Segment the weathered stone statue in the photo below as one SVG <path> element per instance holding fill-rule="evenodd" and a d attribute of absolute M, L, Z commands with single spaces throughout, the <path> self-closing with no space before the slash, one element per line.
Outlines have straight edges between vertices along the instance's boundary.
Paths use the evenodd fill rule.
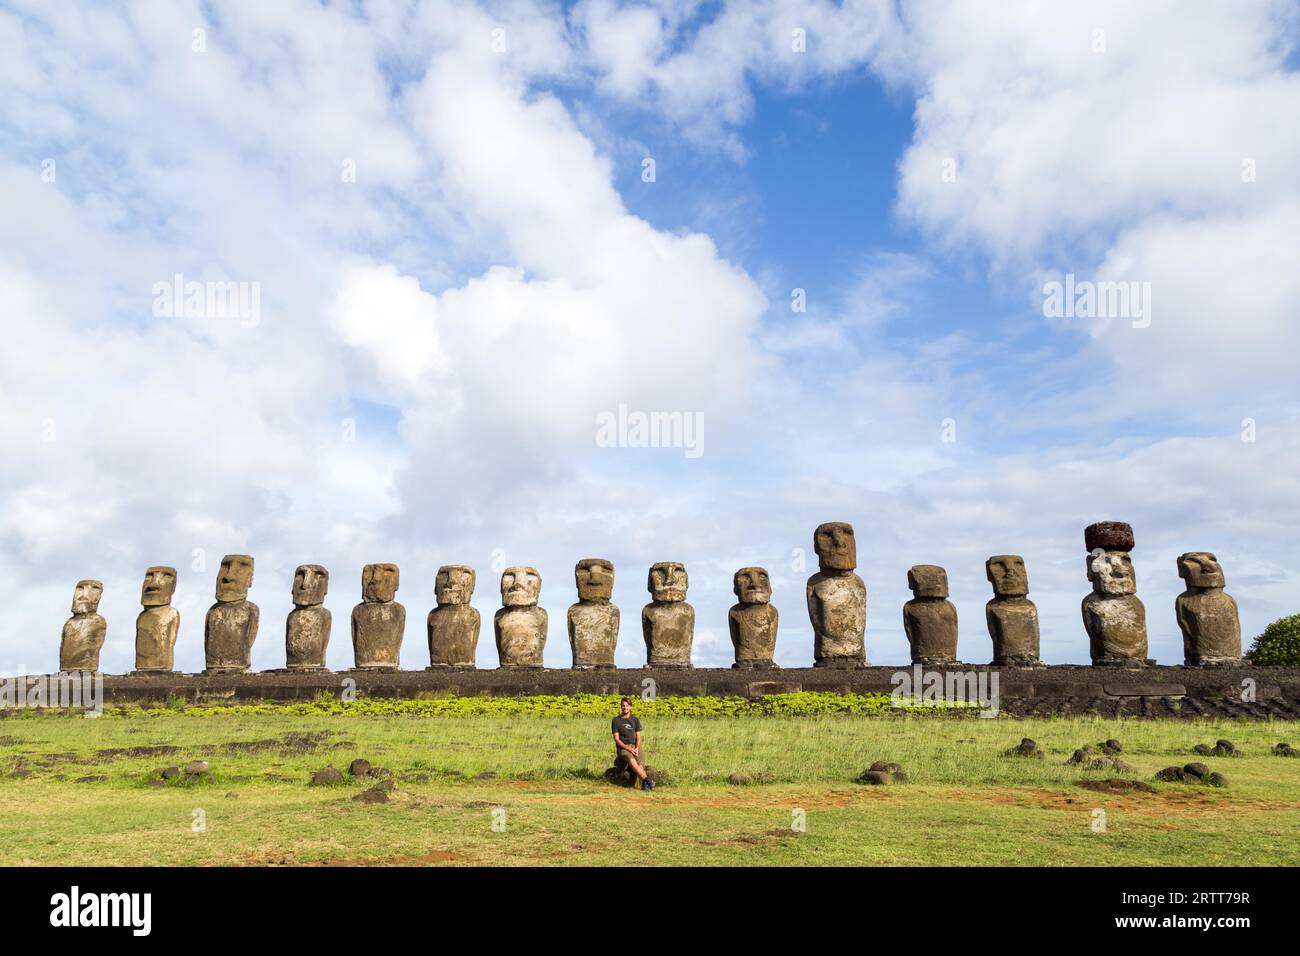
<path fill-rule="evenodd" d="M 856 543 L 852 526 L 844 522 L 830 522 L 819 525 L 814 534 L 814 547 L 819 560 L 819 572 L 809 578 L 806 589 L 807 603 L 814 636 L 814 656 L 816 667 L 859 668 L 867 666 L 865 643 L 867 600 L 865 584 L 854 572 L 856 565 Z"/>
<path fill-rule="evenodd" d="M 778 611 L 771 603 L 772 589 L 768 572 L 762 567 L 748 567 L 737 570 L 733 578 L 733 590 L 739 601 L 728 612 L 729 631 L 735 651 L 734 669 L 776 669 L 774 657 L 778 626 Z"/>
<path fill-rule="evenodd" d="M 614 578 L 614 566 L 609 560 L 598 558 L 580 560 L 574 568 L 579 601 L 569 608 L 567 616 L 568 633 L 573 656 L 573 669 L 615 669 L 615 654 L 620 624 L 620 609 L 611 603 Z"/>
<path fill-rule="evenodd" d="M 79 671 L 94 672 L 99 671 L 99 657 L 106 635 L 106 620 L 97 613 L 103 589 L 102 582 L 88 579 L 77 582 L 71 605 L 72 617 L 65 622 L 62 631 L 59 670 L 65 672 Z"/>
<path fill-rule="evenodd" d="M 1236 601 L 1224 591 L 1225 576 L 1216 556 L 1209 552 L 1189 552 L 1179 556 L 1177 563 L 1179 576 L 1186 582 L 1187 588 L 1176 600 L 1176 616 L 1184 638 L 1185 663 L 1189 666 L 1239 666 L 1242 662 L 1240 624 Z"/>
<path fill-rule="evenodd" d="M 647 666 L 674 669 L 688 669 L 692 667 L 691 656 L 695 618 L 694 608 L 685 600 L 688 587 L 688 574 L 683 564 L 675 562 L 659 562 L 650 567 L 647 586 L 653 600 L 643 608 L 642 617 L 643 634 L 647 649 Z"/>
<path fill-rule="evenodd" d="M 362 576 L 362 602 L 354 607 L 351 617 L 351 630 L 354 649 L 354 669 L 388 671 L 400 669 L 400 648 L 403 639 L 406 613 L 404 606 L 394 600 L 400 581 L 400 571 L 395 564 L 380 563 L 364 565 Z"/>
<path fill-rule="evenodd" d="M 435 579 L 436 607 L 430 611 L 427 620 L 427 628 L 431 670 L 450 668 L 474 668 L 481 623 L 479 611 L 470 605 L 476 582 L 476 575 L 473 568 L 465 565 L 447 565 L 439 568 Z"/>
<path fill-rule="evenodd" d="M 254 559 L 248 555 L 226 555 L 222 560 L 216 583 L 216 603 L 208 610 L 205 623 L 205 643 L 206 673 L 246 673 L 250 668 L 251 648 L 257 636 L 259 613 L 257 605 L 247 600 L 247 595 L 253 579 Z"/>
<path fill-rule="evenodd" d="M 538 606 L 542 581 L 538 572 L 532 567 L 511 567 L 503 572 L 500 585 L 503 605 L 494 615 L 494 630 L 501 668 L 542 668 L 544 648 L 548 633 L 548 616 L 546 610 Z"/>
<path fill-rule="evenodd" d="M 1085 545 L 1089 552 L 1085 563 L 1094 591 L 1082 600 L 1082 615 L 1090 641 L 1093 665 L 1142 666 L 1146 664 L 1148 645 L 1144 606 L 1136 596 L 1136 579 L 1129 553 L 1134 545 L 1133 531 L 1127 523 L 1107 521 L 1089 526 L 1085 531 Z"/>
<path fill-rule="evenodd" d="M 292 597 L 295 608 L 289 614 L 286 621 L 286 666 L 289 671 L 320 671 L 326 669 L 326 653 L 332 627 L 332 613 L 322 605 L 328 590 L 329 572 L 322 565 L 308 564 L 297 567 L 292 588 Z"/>
<path fill-rule="evenodd" d="M 904 629 L 910 645 L 912 663 L 924 665 L 942 665 L 956 662 L 958 627 L 956 607 L 948 600 L 948 583 L 945 568 L 933 565 L 916 565 L 908 571 L 908 584 L 914 595 L 913 599 L 905 603 L 903 611 Z"/>
<path fill-rule="evenodd" d="M 1036 606 L 1028 598 L 1028 580 L 1023 558 L 1018 555 L 995 555 L 986 560 L 986 576 L 993 586 L 994 598 L 986 604 L 986 621 L 993 645 L 993 664 L 1000 666 L 1041 666 L 1039 621 Z"/>
<path fill-rule="evenodd" d="M 141 602 L 144 609 L 136 620 L 136 673 L 171 673 L 174 667 L 174 647 L 179 633 L 180 613 L 170 605 L 177 583 L 176 570 L 171 567 L 156 566 L 148 568 L 143 582 Z"/>

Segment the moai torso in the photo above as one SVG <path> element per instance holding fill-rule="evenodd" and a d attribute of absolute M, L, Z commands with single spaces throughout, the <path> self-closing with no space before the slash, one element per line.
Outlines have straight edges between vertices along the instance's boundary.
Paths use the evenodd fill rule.
<path fill-rule="evenodd" d="M 548 633 L 548 614 L 536 604 L 540 598 L 541 578 L 537 571 L 529 567 L 512 567 L 502 573 L 501 588 L 503 606 L 494 615 L 494 632 L 501 668 L 543 668 L 544 648 Z"/>
<path fill-rule="evenodd" d="M 141 601 L 144 608 L 136 620 L 136 671 L 145 673 L 172 672 L 174 665 L 174 649 L 178 634 L 180 615 L 170 604 L 176 585 L 176 573 L 173 567 L 152 567 L 146 572 Z"/>
<path fill-rule="evenodd" d="M 1240 624 L 1236 601 L 1224 591 L 1225 578 L 1216 556 L 1208 552 L 1184 553 L 1178 560 L 1179 576 L 1185 580 L 1187 588 L 1176 600 L 1176 617 L 1183 635 L 1185 662 L 1188 666 L 1236 666 L 1242 664 Z"/>
<path fill-rule="evenodd" d="M 354 607 L 351 618 L 351 628 L 354 650 L 354 668 L 360 670 L 396 670 L 400 668 L 400 651 L 405 625 L 405 607 L 394 600 L 400 579 L 398 566 L 392 564 L 372 564 L 364 566 L 362 578 L 363 602 Z"/>
<path fill-rule="evenodd" d="M 995 597 L 986 604 L 986 621 L 993 645 L 993 664 L 1001 666 L 1037 666 L 1041 664 L 1039 622 L 1036 606 L 1028 597 L 1028 581 L 1023 559 L 1017 555 L 995 555 L 986 560 L 986 576 L 993 586 Z"/>
<path fill-rule="evenodd" d="M 574 569 L 579 601 L 568 609 L 567 624 L 574 669 L 613 669 L 620 623 L 620 609 L 611 603 L 614 572 L 613 562 L 602 559 L 585 559 L 578 562 Z"/>
<path fill-rule="evenodd" d="M 865 634 L 867 610 L 866 586 L 853 570 L 856 566 L 856 544 L 852 526 L 842 522 L 831 522 L 818 526 L 814 536 L 814 545 L 819 561 L 820 571 L 808 579 L 806 590 L 807 605 L 814 635 L 815 667 L 866 667 Z"/>
<path fill-rule="evenodd" d="M 207 612 L 205 624 L 205 645 L 206 671 L 216 673 L 246 673 L 250 669 L 251 648 L 256 638 L 259 620 L 259 608 L 246 597 L 253 578 L 253 558 L 246 555 L 228 555 L 223 558 L 218 576 L 216 590 L 216 602 Z"/>
<path fill-rule="evenodd" d="M 322 605 L 328 589 L 328 571 L 320 565 L 301 565 L 296 570 L 292 593 L 295 606 L 286 619 L 286 668 L 292 671 L 317 671 L 326 669 L 326 654 L 332 628 L 332 613 Z"/>
<path fill-rule="evenodd" d="M 100 653 L 106 637 L 106 620 L 97 611 L 103 588 L 102 582 L 93 580 L 82 580 L 75 587 L 71 608 L 72 614 L 63 627 L 60 649 L 60 671 L 98 671 Z"/>
<path fill-rule="evenodd" d="M 468 565 L 441 566 L 436 576 L 435 589 L 438 605 L 429 612 L 427 620 L 428 641 L 430 656 L 430 669 L 475 667 L 481 621 L 479 611 L 470 605 L 475 583 L 475 572 Z"/>
<path fill-rule="evenodd" d="M 1085 561 L 1094 590 L 1083 599 L 1081 610 L 1085 627 L 1090 639 L 1090 652 L 1094 665 L 1145 665 L 1148 647 L 1144 605 L 1136 596 L 1135 572 L 1128 553 L 1133 547 L 1132 529 L 1127 525 L 1117 522 L 1104 522 L 1090 526 L 1085 533 L 1085 542 L 1090 552 Z"/>
<path fill-rule="evenodd" d="M 909 586 L 916 597 L 903 605 L 904 629 L 910 645 L 913 663 L 926 665 L 955 663 L 956 659 L 958 632 L 956 607 L 948 600 L 947 572 L 939 566 L 919 565 L 910 569 L 908 574 Z"/>
<path fill-rule="evenodd" d="M 652 566 L 648 576 L 648 589 L 654 600 L 643 608 L 642 617 L 643 636 L 647 647 L 647 667 L 685 669 L 693 667 L 691 659 L 695 618 L 695 610 L 685 599 L 688 587 L 688 575 L 683 565 L 676 562 L 661 562 Z"/>
<path fill-rule="evenodd" d="M 767 669 L 776 667 L 774 658 L 779 618 L 777 610 L 771 603 L 771 587 L 769 575 L 764 568 L 751 567 L 738 570 L 733 579 L 733 591 L 740 600 L 728 612 L 729 631 L 735 652 L 735 669 Z"/>

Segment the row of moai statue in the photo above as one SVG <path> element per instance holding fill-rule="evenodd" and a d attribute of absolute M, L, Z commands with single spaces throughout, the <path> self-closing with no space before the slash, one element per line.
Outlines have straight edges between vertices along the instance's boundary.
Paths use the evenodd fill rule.
<path fill-rule="evenodd" d="M 1094 665 L 1141 666 L 1148 665 L 1145 615 L 1129 554 L 1135 541 L 1129 524 L 1102 521 L 1086 528 L 1087 571 L 1094 590 L 1083 600 L 1082 613 Z M 866 668 L 867 587 L 855 571 L 857 559 L 853 527 L 845 522 L 819 525 L 813 538 L 820 569 L 807 581 L 806 599 L 814 636 L 815 667 Z M 1224 592 L 1224 574 L 1213 553 L 1192 551 L 1178 558 L 1178 571 L 1188 587 L 1176 600 L 1176 616 L 1184 638 L 1185 663 L 1190 666 L 1228 666 L 1241 663 L 1240 625 L 1235 601 Z M 223 559 L 205 626 L 206 673 L 247 673 L 259 622 L 259 608 L 246 597 L 253 580 L 253 557 L 231 554 Z M 993 665 L 1041 667 L 1038 611 L 1030 599 L 1024 559 L 1017 555 L 994 555 L 984 565 L 995 596 L 986 604 L 986 624 L 993 643 Z M 613 669 L 621 612 L 612 602 L 614 565 L 606 559 L 579 560 L 574 571 L 579 601 L 569 608 L 567 622 L 574 669 Z M 362 602 L 352 610 L 351 627 L 356 670 L 398 670 L 406 609 L 395 601 L 400 571 L 394 564 L 369 564 L 362 570 Z M 653 599 L 641 612 L 648 668 L 691 668 L 695 610 L 686 600 L 688 575 L 682 563 L 664 562 L 651 566 L 646 585 Z M 439 567 L 435 582 L 437 605 L 427 616 L 429 670 L 475 667 L 480 628 L 480 613 L 470 605 L 476 582 L 475 569 L 464 564 Z M 501 668 L 541 668 L 548 629 L 547 611 L 539 606 L 542 578 L 534 568 L 506 568 L 500 582 L 502 606 L 494 616 L 495 639 Z M 916 565 L 907 574 L 914 596 L 902 610 L 913 663 L 929 665 L 957 664 L 958 614 L 949 597 L 946 571 L 937 565 Z M 779 619 L 767 570 L 748 566 L 734 573 L 733 589 L 738 601 L 727 613 L 737 669 L 773 669 Z M 286 671 L 324 671 L 332 614 L 324 605 L 330 573 L 318 564 L 298 566 L 292 588 L 294 608 L 286 620 Z M 181 615 L 171 604 L 177 580 L 173 567 L 152 567 L 146 573 L 136 631 L 137 674 L 171 673 Z M 107 623 L 97 612 L 103 584 L 88 579 L 78 583 L 60 646 L 61 671 L 97 671 Z"/>

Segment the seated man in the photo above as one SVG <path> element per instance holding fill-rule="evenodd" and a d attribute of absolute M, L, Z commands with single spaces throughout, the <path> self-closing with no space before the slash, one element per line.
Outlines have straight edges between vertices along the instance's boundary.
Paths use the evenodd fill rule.
<path fill-rule="evenodd" d="M 653 788 L 654 782 L 649 779 L 644 768 L 641 747 L 642 728 L 639 719 L 632 715 L 632 704 L 629 698 L 624 697 L 621 701 L 621 714 L 612 719 L 613 738 L 616 748 L 615 767 L 621 770 L 630 770 L 640 781 L 641 789 L 649 791 Z"/>

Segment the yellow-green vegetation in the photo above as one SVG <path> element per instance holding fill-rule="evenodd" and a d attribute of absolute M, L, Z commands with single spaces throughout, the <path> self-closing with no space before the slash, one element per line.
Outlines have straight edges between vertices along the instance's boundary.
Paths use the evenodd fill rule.
<path fill-rule="evenodd" d="M 322 864 L 705 865 L 974 864 L 1009 865 L 1298 865 L 1300 855 L 1300 760 L 1271 754 L 1279 740 L 1300 744 L 1297 722 L 1153 721 L 1082 718 L 1026 719 L 898 712 L 879 701 L 801 694 L 757 703 L 704 697 L 638 701 L 650 764 L 671 773 L 668 783 L 648 793 L 612 786 L 602 777 L 612 755 L 609 724 L 617 698 L 478 698 L 231 707 L 131 708 L 98 718 L 25 712 L 0 720 L 0 864 Z M 344 772 L 358 756 L 391 771 L 396 786 L 385 804 L 354 801 L 371 784 L 350 779 L 339 787 L 308 787 L 310 773 L 329 765 Z M 1116 737 L 1135 773 L 1083 769 L 1065 762 L 1077 747 Z M 1227 788 L 1154 782 L 1157 769 L 1195 760 L 1227 775 Z M 909 782 L 875 787 L 854 782 L 877 759 L 902 763 Z M 157 770 L 199 759 L 211 764 L 205 777 L 157 782 Z M 1004 755 L 1026 735 L 1048 753 L 1044 760 Z M 1239 756 L 1199 757 L 1192 746 L 1232 740 Z M 732 786 L 733 772 L 763 781 Z"/>

